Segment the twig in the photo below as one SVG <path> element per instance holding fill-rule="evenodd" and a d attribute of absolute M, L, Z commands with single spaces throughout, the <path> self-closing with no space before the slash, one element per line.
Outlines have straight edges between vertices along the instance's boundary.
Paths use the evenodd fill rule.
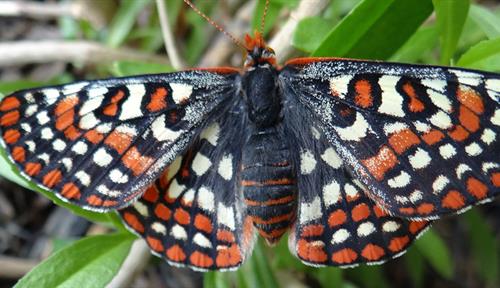
<path fill-rule="evenodd" d="M 291 12 L 288 20 L 283 26 L 280 30 L 273 38 L 269 43 L 269 46 L 273 48 L 276 53 L 279 62 L 282 62 L 289 57 L 293 50 L 290 44 L 290 40 L 295 29 L 299 21 L 305 18 L 317 15 L 321 13 L 328 3 L 328 0 L 302 0 L 294 11 Z"/>
<path fill-rule="evenodd" d="M 167 53 L 172 66 L 177 70 L 184 69 L 185 65 L 180 56 L 176 47 L 174 39 L 173 34 L 170 28 L 167 10 L 164 0 L 156 0 L 157 10 L 158 10 L 159 18 L 166 50 Z"/>
<path fill-rule="evenodd" d="M 0 67 L 5 66 L 25 64 L 54 62 L 55 61 L 71 62 L 96 63 L 110 62 L 118 60 L 131 60 L 153 62 L 165 64 L 170 64 L 164 57 L 147 54 L 130 49 L 116 49 L 107 47 L 95 42 L 85 41 L 66 41 L 53 40 L 49 41 L 20 41 L 0 43 Z"/>
<path fill-rule="evenodd" d="M 69 16 L 78 19 L 85 19 L 90 21 L 96 26 L 101 27 L 105 25 L 105 16 L 101 10 L 95 8 L 95 4 L 100 4 L 94 0 L 71 1 L 55 2 L 54 3 L 48 2 L 20 1 L 2 0 L 4 1 L 0 1 L 0 16 L 23 16 L 38 19 L 50 19 L 63 16 Z"/>
<path fill-rule="evenodd" d="M 112 280 L 107 286 L 107 288 L 114 288 L 129 287 L 137 273 L 143 270 L 148 262 L 151 256 L 150 250 L 143 239 L 137 239 L 133 244 L 128 255 L 119 271 Z"/>
<path fill-rule="evenodd" d="M 35 260 L 31 259 L 26 259 L 15 257 L 5 256 L 1 255 L 0 258 L 0 278 L 4 278 L 13 279 L 21 278 L 23 276 L 36 266 L 39 262 Z"/>
<path fill-rule="evenodd" d="M 218 66 L 224 63 L 235 49 L 237 47 L 229 38 L 222 34 L 218 33 L 216 39 L 203 56 L 199 64 L 200 67 L 211 67 Z M 248 27 L 252 13 L 256 3 L 255 1 L 247 1 L 239 10 L 234 18 L 234 20 L 226 25 L 226 29 L 234 35 L 241 35 L 248 31 Z"/>

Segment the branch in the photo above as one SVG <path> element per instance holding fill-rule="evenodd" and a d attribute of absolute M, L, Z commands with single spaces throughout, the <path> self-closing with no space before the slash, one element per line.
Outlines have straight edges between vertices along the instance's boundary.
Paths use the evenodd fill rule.
<path fill-rule="evenodd" d="M 164 57 L 148 54 L 129 49 L 114 49 L 95 42 L 85 41 L 66 41 L 52 40 L 50 41 L 24 41 L 6 42 L 0 43 L 0 67 L 5 66 L 38 63 L 45 63 L 58 61 L 67 62 L 79 62 L 97 64 L 105 62 L 106 63 L 119 60 L 133 60 L 166 64 L 170 63 Z"/>
<path fill-rule="evenodd" d="M 225 35 L 221 33 L 217 33 L 216 39 L 203 56 L 199 64 L 199 67 L 210 67 L 219 66 L 225 63 L 237 46 Z M 241 35 L 247 31 L 248 31 L 248 27 L 253 10 L 255 6 L 255 1 L 247 1 L 239 10 L 234 18 L 234 20 L 226 25 L 225 29 L 235 35 Z"/>
<path fill-rule="evenodd" d="M 179 54 L 175 44 L 174 38 L 172 32 L 170 28 L 167 10 L 164 0 L 156 0 L 156 3 L 160 21 L 160 24 L 165 44 L 166 51 L 171 62 L 173 67 L 177 70 L 182 70 L 185 66 Z"/>
<path fill-rule="evenodd" d="M 0 278 L 15 279 L 21 278 L 23 276 L 36 266 L 40 262 L 35 260 L 30 259 L 26 259 L 1 255 L 0 258 L 0 267 L 3 267 L 0 270 Z"/>
<path fill-rule="evenodd" d="M 130 287 L 132 282 L 135 277 L 139 272 L 143 271 L 149 260 L 151 256 L 150 250 L 143 239 L 139 239 L 134 241 L 131 248 L 129 253 L 122 266 L 116 275 L 106 287 L 111 288 Z"/>
<path fill-rule="evenodd" d="M 269 43 L 269 46 L 273 48 L 276 53 L 279 62 L 285 61 L 290 55 L 293 51 L 293 48 L 290 44 L 290 40 L 292 37 L 296 27 L 299 21 L 305 18 L 317 15 L 321 13 L 328 3 L 328 0 L 302 0 L 294 11 L 291 12 L 288 20 L 283 26 L 280 30 L 273 38 Z"/>

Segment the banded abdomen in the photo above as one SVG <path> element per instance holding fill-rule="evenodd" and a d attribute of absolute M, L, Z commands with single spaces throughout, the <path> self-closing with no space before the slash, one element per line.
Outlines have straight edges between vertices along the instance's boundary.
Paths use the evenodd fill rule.
<path fill-rule="evenodd" d="M 247 213 L 253 220 L 254 225 L 257 229 L 260 235 L 266 239 L 268 243 L 276 243 L 280 238 L 288 229 L 295 219 L 296 201 L 297 190 L 294 171 L 290 159 L 290 151 L 286 144 L 278 132 L 279 126 L 274 126 L 267 128 L 261 128 L 253 133 L 243 148 L 241 174 L 241 185 L 247 208 Z"/>

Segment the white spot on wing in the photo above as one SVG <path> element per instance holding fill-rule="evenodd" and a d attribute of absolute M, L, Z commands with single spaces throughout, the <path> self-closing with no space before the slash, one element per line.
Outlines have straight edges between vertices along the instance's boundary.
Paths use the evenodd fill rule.
<path fill-rule="evenodd" d="M 408 128 L 408 127 L 405 123 L 399 122 L 395 122 L 397 123 L 391 123 L 385 124 L 383 129 L 384 129 L 385 134 L 388 135 L 399 132 Z"/>
<path fill-rule="evenodd" d="M 340 127 L 334 126 L 334 128 L 339 135 L 342 140 L 349 141 L 355 141 L 359 142 L 360 140 L 366 136 L 367 131 L 369 127 L 369 125 L 363 115 L 359 112 L 357 112 L 356 115 L 356 119 L 353 124 L 353 125 L 346 127 Z"/>
<path fill-rule="evenodd" d="M 104 96 L 100 96 L 98 97 L 90 98 L 82 104 L 82 106 L 79 111 L 79 115 L 84 115 L 95 110 L 100 107 L 104 98 Z"/>
<path fill-rule="evenodd" d="M 496 139 L 496 133 L 492 130 L 488 128 L 485 128 L 483 132 L 481 138 L 481 139 L 485 144 L 489 145 L 495 141 Z"/>
<path fill-rule="evenodd" d="M 466 84 L 472 86 L 479 86 L 481 82 L 482 78 L 483 77 L 479 74 L 471 72 L 459 70 L 451 69 L 449 71 L 453 73 L 457 76 L 458 80 L 461 84 Z"/>
<path fill-rule="evenodd" d="M 212 248 L 212 246 L 210 240 L 206 237 L 200 233 L 198 231 L 193 238 L 193 242 L 199 246 L 201 247 L 208 248 Z"/>
<path fill-rule="evenodd" d="M 192 93 L 193 87 L 189 85 L 182 83 L 170 83 L 170 86 L 172 90 L 172 97 L 175 103 L 179 104 L 183 103 L 188 100 Z"/>
<path fill-rule="evenodd" d="M 312 152 L 308 150 L 302 151 L 302 152 L 300 156 L 300 165 L 301 173 L 305 175 L 309 174 L 315 169 L 317 161 L 316 161 Z"/>
<path fill-rule="evenodd" d="M 112 181 L 116 183 L 122 183 L 120 184 L 127 183 L 129 180 L 128 175 L 125 174 L 118 169 L 114 169 L 110 172 L 109 176 Z"/>
<path fill-rule="evenodd" d="M 215 207 L 214 200 L 214 196 L 213 192 L 203 185 L 202 187 L 200 187 L 198 191 L 197 200 L 199 207 L 207 211 L 212 212 L 214 211 Z"/>
<path fill-rule="evenodd" d="M 217 142 L 219 138 L 220 128 L 219 124 L 216 122 L 213 123 L 202 131 L 200 135 L 200 139 L 206 139 L 211 145 L 216 146 Z"/>
<path fill-rule="evenodd" d="M 390 75 L 384 75 L 380 77 L 378 82 L 382 90 L 381 104 L 378 109 L 378 112 L 390 115 L 404 118 L 405 114 L 402 108 L 403 106 L 403 98 L 401 94 L 396 90 L 397 84 L 401 77 Z"/>
<path fill-rule="evenodd" d="M 342 243 L 350 237 L 350 233 L 345 229 L 344 228 L 337 230 L 334 234 L 333 232 L 331 243 L 334 244 Z"/>
<path fill-rule="evenodd" d="M 88 146 L 85 142 L 81 141 L 80 141 L 73 145 L 74 146 L 70 149 L 74 152 L 79 155 L 82 155 L 86 153 L 88 149 Z"/>
<path fill-rule="evenodd" d="M 48 127 L 46 127 L 41 130 L 41 138 L 47 140 L 48 140 L 52 139 L 54 135 L 53 130 Z"/>
<path fill-rule="evenodd" d="M 186 186 L 178 183 L 177 179 L 174 179 L 171 183 L 168 189 L 168 197 L 175 199 L 185 190 Z"/>
<path fill-rule="evenodd" d="M 54 150 L 55 150 L 59 152 L 63 151 L 66 147 L 67 146 L 65 142 L 60 139 L 56 139 L 52 144 Z"/>
<path fill-rule="evenodd" d="M 89 174 L 82 170 L 79 170 L 75 175 L 76 178 L 80 181 L 82 185 L 87 186 L 89 186 L 91 182 L 91 179 Z"/>
<path fill-rule="evenodd" d="M 447 129 L 451 127 L 452 126 L 452 122 L 449 116 L 449 115 L 442 111 L 439 111 L 432 115 L 429 120 L 433 125 L 438 127 L 442 129 Z"/>
<path fill-rule="evenodd" d="M 392 188 L 401 188 L 407 186 L 410 182 L 410 175 L 407 173 L 403 171 L 401 171 L 401 173 L 399 175 L 392 178 L 388 180 L 388 185 Z"/>
<path fill-rule="evenodd" d="M 446 86 L 447 86 L 447 82 L 445 80 L 432 78 L 421 79 L 422 86 L 423 85 L 429 88 L 430 88 L 439 92 L 445 92 Z"/>
<path fill-rule="evenodd" d="M 166 227 L 162 224 L 158 222 L 153 222 L 155 223 L 152 223 L 151 227 L 155 232 L 159 234 L 166 235 Z"/>
<path fill-rule="evenodd" d="M 145 217 L 149 216 L 149 212 L 147 206 L 142 203 L 143 202 L 137 201 L 133 204 L 134 209 L 141 215 Z"/>
<path fill-rule="evenodd" d="M 36 115 L 37 121 L 38 119 L 38 124 L 43 125 L 49 122 L 50 120 L 50 119 L 47 114 L 47 111 L 41 111 Z"/>
<path fill-rule="evenodd" d="M 476 156 L 482 153 L 482 151 L 483 151 L 481 147 L 478 143 L 474 142 L 465 147 L 465 149 L 466 153 L 471 156 Z"/>
<path fill-rule="evenodd" d="M 100 121 L 96 118 L 94 113 L 89 113 L 87 114 L 86 114 L 80 119 L 79 126 L 82 129 L 88 130 L 93 128 L 98 125 Z"/>
<path fill-rule="evenodd" d="M 143 116 L 141 108 L 141 103 L 146 91 L 145 90 L 145 86 L 142 84 L 128 84 L 127 87 L 129 91 L 129 96 L 123 104 L 121 113 L 119 117 L 120 120 L 125 120 L 139 117 Z"/>
<path fill-rule="evenodd" d="M 358 236 L 363 237 L 365 237 L 371 234 L 376 230 L 372 222 L 364 222 L 358 226 L 357 232 Z"/>
<path fill-rule="evenodd" d="M 449 159 L 456 155 L 456 149 L 449 143 L 446 144 L 441 146 L 440 145 L 439 151 L 441 155 L 444 159 Z"/>
<path fill-rule="evenodd" d="M 340 185 L 335 181 L 337 180 L 332 180 L 330 183 L 325 185 L 322 190 L 323 194 L 323 199 L 326 207 L 327 206 L 328 208 L 328 206 L 336 204 L 339 200 L 341 196 L 340 187 Z"/>
<path fill-rule="evenodd" d="M 300 210 L 300 222 L 301 224 L 321 218 L 322 215 L 321 202 L 319 197 L 315 197 L 312 202 L 308 203 L 305 202 L 301 203 Z"/>
<path fill-rule="evenodd" d="M 112 161 L 113 159 L 111 155 L 104 149 L 106 148 L 101 147 L 95 152 L 93 156 L 93 160 L 97 165 L 101 167 L 105 167 L 109 165 Z"/>
<path fill-rule="evenodd" d="M 183 132 L 183 130 L 175 131 L 168 128 L 165 126 L 166 117 L 163 113 L 161 116 L 159 116 L 152 122 L 151 127 L 152 132 L 154 137 L 159 141 L 167 141 L 171 142 L 176 140 Z"/>
<path fill-rule="evenodd" d="M 400 226 L 401 225 L 394 221 L 388 221 L 383 224 L 382 228 L 384 232 L 394 232 L 398 230 Z"/>
<path fill-rule="evenodd" d="M 187 233 L 185 229 L 181 226 L 179 224 L 175 224 L 170 231 L 170 235 L 179 240 L 187 240 Z"/>
<path fill-rule="evenodd" d="M 339 156 L 333 148 L 329 147 L 330 148 L 327 148 L 321 156 L 322 159 L 331 167 L 336 169 L 341 167 L 343 163 L 343 162 Z"/>
<path fill-rule="evenodd" d="M 468 171 L 472 171 L 472 170 L 468 165 L 464 164 L 459 164 L 456 169 L 457 178 L 460 179 L 462 178 L 463 174 L 467 172 Z"/>
<path fill-rule="evenodd" d="M 192 167 L 191 167 L 195 173 L 199 176 L 200 176 L 207 172 L 209 168 L 210 168 L 212 163 L 209 158 L 204 155 L 200 152 L 198 152 L 194 158 L 192 163 Z"/>
<path fill-rule="evenodd" d="M 347 94 L 348 88 L 349 81 L 350 82 L 353 77 L 352 75 L 340 75 L 342 76 L 332 77 L 330 80 L 330 89 L 333 95 L 334 95 L 344 99 Z"/>
<path fill-rule="evenodd" d="M 430 89 L 427 89 L 427 90 L 429 97 L 433 103 L 435 105 L 445 111 L 449 113 L 453 111 L 451 102 L 446 95 L 443 94 Z"/>
<path fill-rule="evenodd" d="M 228 207 L 223 204 L 224 203 L 219 203 L 217 209 L 217 222 L 226 226 L 232 230 L 236 229 L 235 228 L 235 217 L 233 207 Z"/>
<path fill-rule="evenodd" d="M 228 181 L 231 180 L 233 173 L 233 165 L 232 160 L 233 162 L 233 157 L 230 153 L 229 155 L 226 155 L 220 160 L 218 168 L 218 172 L 221 177 Z"/>
<path fill-rule="evenodd" d="M 446 176 L 442 175 L 439 175 L 435 180 L 432 185 L 434 195 L 435 194 L 437 194 L 443 190 L 450 181 L 449 180 Z"/>
<path fill-rule="evenodd" d="M 54 88 L 49 88 L 41 91 L 44 95 L 45 96 L 44 99 L 46 103 L 50 105 L 55 103 L 60 95 L 60 91 Z"/>
<path fill-rule="evenodd" d="M 418 148 L 413 155 L 408 156 L 409 161 L 411 165 L 414 169 L 419 169 L 427 167 L 431 161 L 432 160 L 427 151 L 423 150 L 422 148 Z"/>

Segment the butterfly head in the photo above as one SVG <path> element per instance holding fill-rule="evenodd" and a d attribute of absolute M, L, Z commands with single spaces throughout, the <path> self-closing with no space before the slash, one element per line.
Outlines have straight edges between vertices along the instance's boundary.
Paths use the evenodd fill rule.
<path fill-rule="evenodd" d="M 247 54 L 244 66 L 246 70 L 253 67 L 264 66 L 276 66 L 276 61 L 275 54 L 273 49 L 267 46 L 261 34 L 256 30 L 253 37 L 247 34 L 245 36 L 245 47 Z"/>

